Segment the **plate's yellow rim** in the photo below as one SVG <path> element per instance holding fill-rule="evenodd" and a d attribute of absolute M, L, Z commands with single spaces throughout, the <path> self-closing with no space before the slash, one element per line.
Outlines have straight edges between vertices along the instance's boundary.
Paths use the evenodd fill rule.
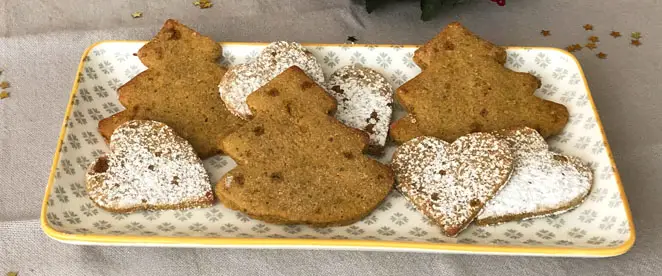
<path fill-rule="evenodd" d="M 614 173 L 629 224 L 630 234 L 628 240 L 616 247 L 594 248 L 568 247 L 540 247 L 438 243 L 410 242 L 400 241 L 356 240 L 306 239 L 241 238 L 180 237 L 140 236 L 121 236 L 90 234 L 68 234 L 55 229 L 47 222 L 47 204 L 51 192 L 61 148 L 65 137 L 66 127 L 73 105 L 75 94 L 78 89 L 79 76 L 83 69 L 84 59 L 93 48 L 104 43 L 143 43 L 147 41 L 110 41 L 99 41 L 90 46 L 84 51 L 79 64 L 60 133 L 42 206 L 40 223 L 43 230 L 48 236 L 57 240 L 68 242 L 93 243 L 127 245 L 136 244 L 151 245 L 181 245 L 234 246 L 238 247 L 247 246 L 320 247 L 350 247 L 370 249 L 382 249 L 417 250 L 477 253 L 493 253 L 523 255 L 576 256 L 588 256 L 605 257 L 621 255 L 629 250 L 633 245 L 636 238 L 633 219 L 627 198 L 608 142 L 584 73 L 577 59 L 570 53 L 562 49 L 547 47 L 508 47 L 508 49 L 539 49 L 557 51 L 571 58 L 576 64 L 580 71 L 597 122 L 599 126 Z M 378 44 L 374 45 L 362 44 L 303 44 L 310 47 L 329 46 L 369 47 L 418 47 L 418 45 L 400 45 Z M 229 42 L 222 45 L 265 45 L 268 43 L 244 42 Z"/>

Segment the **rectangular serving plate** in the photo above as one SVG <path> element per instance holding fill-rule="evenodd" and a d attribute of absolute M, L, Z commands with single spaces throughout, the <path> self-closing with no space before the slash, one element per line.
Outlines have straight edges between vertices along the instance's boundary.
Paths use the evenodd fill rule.
<path fill-rule="evenodd" d="M 42 207 L 41 225 L 47 235 L 59 241 L 76 244 L 189 247 L 266 248 L 365 250 L 512 255 L 598 257 L 621 255 L 631 248 L 635 239 L 634 227 L 629 206 L 600 121 L 582 70 L 574 56 L 560 49 L 544 48 L 508 47 L 507 68 L 533 74 L 542 79 L 542 87 L 535 92 L 537 96 L 565 104 L 570 111 L 570 121 L 562 133 L 548 140 L 553 150 L 577 156 L 593 167 L 596 181 L 591 194 L 583 204 L 569 213 L 551 217 L 484 227 L 472 225 L 455 239 L 442 236 L 439 228 L 418 212 L 397 192 L 393 191 L 381 206 L 362 221 L 343 227 L 315 228 L 298 225 L 274 225 L 251 219 L 240 213 L 226 208 L 218 202 L 212 207 L 203 209 L 140 212 L 132 214 L 111 214 L 93 205 L 84 192 L 84 170 L 94 159 L 109 149 L 96 130 L 97 121 L 123 109 L 117 98 L 116 89 L 140 72 L 146 69 L 134 54 L 145 41 L 102 41 L 89 47 L 83 54 L 66 111 Z M 327 77 L 336 69 L 349 64 L 360 64 L 380 71 L 396 88 L 421 71 L 412 61 L 416 45 L 304 44 L 318 59 Z M 252 61 L 267 43 L 221 43 L 224 49 L 222 63 L 227 66 Z M 235 165 L 228 156 L 216 156 L 203 161 L 214 182 Z M 395 147 L 391 145 L 380 161 L 387 163 Z M 396 118 L 404 112 L 396 107 Z"/>

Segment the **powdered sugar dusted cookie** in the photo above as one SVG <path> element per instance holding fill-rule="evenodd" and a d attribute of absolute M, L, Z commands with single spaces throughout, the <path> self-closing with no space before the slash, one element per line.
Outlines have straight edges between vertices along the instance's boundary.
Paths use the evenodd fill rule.
<path fill-rule="evenodd" d="M 296 66 L 303 70 L 308 76 L 318 84 L 322 85 L 325 80 L 322 68 L 311 52 L 310 52 L 301 45 L 295 42 L 278 41 L 270 44 L 264 49 L 262 51 L 255 61 L 258 68 L 263 70 L 269 81 L 292 66 Z"/>
<path fill-rule="evenodd" d="M 219 85 L 219 90 L 221 97 L 229 111 L 235 115 L 246 119 L 251 113 L 249 107 L 245 104 L 247 96 L 251 93 L 267 82 L 266 76 L 262 75 L 255 65 L 255 63 L 250 63 L 246 64 L 239 64 L 232 67 L 225 73 L 224 77 Z"/>
<path fill-rule="evenodd" d="M 496 136 L 509 144 L 515 159 L 513 172 L 510 179 L 502 190 L 491 200 L 486 204 L 484 210 L 476 219 L 477 224 L 484 225 L 543 216 L 567 211 L 579 205 L 590 192 L 593 181 L 593 174 L 589 166 L 583 163 L 577 158 L 550 152 L 547 144 L 541 135 L 532 128 L 523 127 L 495 132 Z"/>
<path fill-rule="evenodd" d="M 394 153 L 392 167 L 396 176 L 397 182 L 396 186 L 416 207 L 420 211 L 432 220 L 441 226 L 444 234 L 451 237 L 455 236 L 465 228 L 479 214 L 485 203 L 491 199 L 508 179 L 513 166 L 513 159 L 507 142 L 497 139 L 494 135 L 487 133 L 474 133 L 461 137 L 452 143 L 448 143 L 440 139 L 431 137 L 418 137 L 402 144 Z"/>
<path fill-rule="evenodd" d="M 393 91 L 391 86 L 385 78 L 377 72 L 368 68 L 349 65 L 339 69 L 332 74 L 327 84 L 327 90 L 336 100 L 338 105 L 335 117 L 346 125 L 358 129 L 362 130 L 369 134 L 370 139 L 369 144 L 368 151 L 379 155 L 383 150 L 388 132 L 388 128 L 392 112 Z"/>
<path fill-rule="evenodd" d="M 250 118 L 252 114 L 246 102 L 247 96 L 265 84 L 290 67 L 295 66 L 300 68 L 312 79 L 317 83 L 321 85 L 325 82 L 324 75 L 321 67 L 313 55 L 306 49 L 298 43 L 292 42 L 278 41 L 268 45 L 253 62 L 235 66 L 228 71 L 219 85 L 219 92 L 228 109 L 234 114 L 242 118 L 246 119 Z"/>
<path fill-rule="evenodd" d="M 200 160 L 189 143 L 178 135 L 168 126 L 160 122 L 144 120 L 133 120 L 125 123 L 118 127 L 111 136 L 110 145 L 111 152 L 106 156 L 100 157 L 89 169 L 86 176 L 86 188 L 89 196 L 94 203 L 105 210 L 116 212 L 128 212 L 144 209 L 177 209 L 210 206 L 214 200 L 209 177 Z"/>

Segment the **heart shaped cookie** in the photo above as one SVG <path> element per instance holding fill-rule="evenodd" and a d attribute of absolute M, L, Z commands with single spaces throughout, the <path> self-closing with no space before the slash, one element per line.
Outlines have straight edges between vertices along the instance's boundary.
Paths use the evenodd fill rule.
<path fill-rule="evenodd" d="M 311 52 L 298 43 L 294 42 L 278 41 L 270 44 L 265 48 L 261 52 L 254 61 L 234 66 L 230 68 L 221 81 L 219 85 L 219 92 L 227 108 L 234 114 L 244 119 L 248 119 L 252 116 L 252 112 L 246 102 L 247 97 L 256 90 L 274 78 L 287 69 L 292 66 L 296 66 L 300 68 L 312 79 L 318 84 L 322 84 L 326 81 L 321 67 Z"/>
<path fill-rule="evenodd" d="M 500 140 L 490 133 L 473 133 L 461 137 L 452 143 L 448 143 L 440 139 L 431 137 L 421 137 L 415 138 L 401 145 L 394 153 L 392 167 L 395 173 L 397 182 L 396 187 L 423 213 L 442 227 L 442 231 L 446 236 L 454 237 L 468 225 L 480 212 L 484 204 L 490 200 L 507 180 L 513 167 L 513 159 L 507 142 Z"/>
<path fill-rule="evenodd" d="M 327 92 L 334 97 L 338 104 L 335 117 L 346 125 L 366 132 L 369 136 L 370 140 L 367 152 L 374 154 L 382 154 L 386 140 L 392 111 L 393 91 L 391 86 L 383 75 L 369 68 L 352 65 L 348 65 L 339 69 L 332 74 L 327 84 Z"/>
<path fill-rule="evenodd" d="M 202 164 L 189 142 L 180 137 L 168 126 L 160 122 L 144 120 L 133 120 L 120 125 L 113 133 L 110 140 L 111 153 L 96 160 L 90 167 L 86 175 L 86 188 L 89 196 L 94 203 L 105 210 L 116 212 L 128 212 L 145 209 L 177 209 L 210 206 L 214 200 L 209 177 Z"/>
<path fill-rule="evenodd" d="M 589 166 L 585 164 L 575 157 L 550 152 L 547 144 L 541 135 L 533 129 L 525 127 L 494 132 L 496 136 L 509 144 L 515 160 L 513 172 L 510 179 L 501 191 L 485 205 L 483 212 L 476 218 L 476 223 L 480 225 L 486 225 L 555 214 L 567 211 L 579 205 L 590 192 L 593 181 L 593 174 Z"/>

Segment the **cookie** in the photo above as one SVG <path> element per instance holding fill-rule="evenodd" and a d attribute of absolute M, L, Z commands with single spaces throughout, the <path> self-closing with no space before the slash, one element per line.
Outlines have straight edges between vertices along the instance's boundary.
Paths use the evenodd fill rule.
<path fill-rule="evenodd" d="M 278 41 L 270 44 L 265 48 L 261 52 L 253 62 L 248 63 L 231 68 L 219 85 L 219 92 L 228 109 L 234 114 L 244 119 L 249 119 L 252 115 L 251 111 L 246 103 L 246 98 L 253 92 L 271 80 L 291 66 L 296 66 L 300 68 L 311 78 L 318 84 L 322 85 L 325 81 L 323 72 L 321 67 L 314 56 L 306 49 L 298 43 L 294 42 Z"/>
<path fill-rule="evenodd" d="M 593 174 L 590 167 L 582 162 L 578 158 L 551 152 L 545 140 L 535 130 L 525 127 L 494 132 L 496 136 L 508 143 L 512 151 L 515 162 L 513 172 L 509 180 L 501 191 L 485 205 L 483 211 L 476 219 L 476 223 L 480 225 L 494 224 L 561 213 L 577 207 L 588 195 L 591 189 L 593 181 Z"/>
<path fill-rule="evenodd" d="M 465 29 L 458 23 L 453 23 L 446 28 L 420 51 L 417 60 L 425 67 L 421 73 L 398 88 L 396 92 L 396 97 L 401 105 L 408 111 L 408 115 L 392 124 L 390 134 L 396 142 L 401 143 L 420 136 L 433 136 L 448 141 L 452 141 L 463 135 L 474 132 L 489 132 L 512 127 L 527 126 L 536 129 L 545 137 L 560 133 L 568 120 L 568 112 L 565 106 L 533 96 L 535 91 L 540 85 L 540 81 L 531 74 L 511 71 L 503 66 L 505 50 L 480 39 Z"/>
<path fill-rule="evenodd" d="M 392 189 L 394 179 L 390 168 L 362 154 L 368 142 L 368 136 L 361 131 L 346 126 L 330 115 L 336 107 L 336 101 L 330 96 L 298 67 L 293 66 L 247 97 L 247 103 L 254 112 L 254 118 L 221 142 L 221 148 L 236 161 L 238 166 L 225 175 L 216 185 L 215 193 L 225 206 L 245 213 L 250 217 L 273 223 L 286 224 L 306 224 L 316 226 L 346 225 L 360 220 L 380 204 Z"/>
<path fill-rule="evenodd" d="M 270 44 L 262 50 L 256 61 L 257 67 L 269 73 L 269 81 L 292 66 L 296 66 L 300 68 L 314 81 L 319 85 L 323 84 L 325 80 L 322 68 L 312 53 L 305 48 L 300 44 L 296 42 L 277 41 Z"/>
<path fill-rule="evenodd" d="M 477 55 L 482 55 L 487 58 L 495 60 L 501 65 L 505 64 L 507 57 L 506 51 L 502 48 L 497 46 L 490 42 L 482 39 L 473 33 L 458 22 L 453 22 L 445 27 L 445 29 L 432 39 L 415 51 L 413 58 L 414 62 L 422 69 L 426 69 L 431 62 L 439 56 L 441 52 L 457 50 L 455 48 L 460 48 L 467 52 L 471 52 Z"/>
<path fill-rule="evenodd" d="M 86 187 L 87 193 L 92 201 L 101 208 L 113 212 L 130 212 L 138 210 L 178 209 L 210 206 L 214 200 L 210 181 L 201 161 L 189 143 L 175 133 L 173 129 L 160 122 L 144 120 L 132 120 L 120 125 L 111 136 L 110 143 L 110 152 L 96 160 L 89 168 L 86 175 Z"/>
<path fill-rule="evenodd" d="M 218 141 L 239 127 L 244 121 L 229 113 L 217 92 L 217 86 L 226 70 L 215 63 L 222 51 L 218 43 L 173 20 L 168 20 L 158 34 L 138 51 L 137 55 L 148 68 L 118 89 L 119 99 L 126 110 L 99 122 L 99 131 L 107 141 L 116 128 L 128 120 L 137 119 L 145 119 L 163 122 L 174 129 L 177 133 L 190 142 L 201 158 L 209 157 L 219 152 L 217 147 Z"/>
<path fill-rule="evenodd" d="M 244 64 L 240 64 L 230 67 L 219 84 L 219 93 L 225 105 L 232 114 L 245 119 L 249 119 L 251 113 L 249 108 L 246 104 L 246 98 L 254 91 L 267 82 L 267 77 L 263 75 L 254 63 L 248 63 Z"/>
<path fill-rule="evenodd" d="M 513 167 L 513 158 L 507 143 L 488 133 L 474 133 L 458 138 L 453 144 L 434 137 L 419 137 L 405 143 L 398 147 L 393 156 L 392 165 L 396 178 L 396 188 L 417 207 L 416 208 L 442 228 L 442 233 L 450 237 L 454 237 L 473 221 L 485 204 L 495 195 L 508 179 Z"/>
<path fill-rule="evenodd" d="M 352 65 L 348 65 L 337 70 L 330 77 L 326 85 L 328 93 L 336 99 L 338 105 L 335 117 L 344 124 L 351 127 L 362 130 L 368 134 L 370 139 L 367 151 L 373 154 L 382 154 L 388 133 L 388 129 L 392 112 L 393 91 L 391 86 L 385 78 L 377 72 L 369 68 Z"/>

